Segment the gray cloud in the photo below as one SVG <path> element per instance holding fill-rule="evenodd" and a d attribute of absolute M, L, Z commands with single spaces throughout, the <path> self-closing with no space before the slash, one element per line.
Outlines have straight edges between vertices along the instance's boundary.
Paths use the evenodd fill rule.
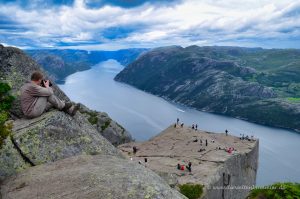
<path fill-rule="evenodd" d="M 27 9 L 15 4 L 1 4 L 0 16 L 5 16 L 0 23 L 0 42 L 20 46 L 73 48 L 88 49 L 111 49 L 137 47 L 153 47 L 167 45 L 228 45 L 274 47 L 296 47 L 292 40 L 300 40 L 299 26 L 300 22 L 299 11 L 300 3 L 289 0 L 280 0 L 276 1 L 266 0 L 254 1 L 246 0 L 242 2 L 235 0 L 207 0 L 201 1 L 195 0 L 177 1 L 171 5 L 159 6 L 142 1 L 136 6 L 131 6 L 130 9 L 114 6 L 113 1 L 111 4 L 92 8 L 86 5 L 86 1 L 78 0 L 69 5 L 58 6 L 36 9 Z"/>

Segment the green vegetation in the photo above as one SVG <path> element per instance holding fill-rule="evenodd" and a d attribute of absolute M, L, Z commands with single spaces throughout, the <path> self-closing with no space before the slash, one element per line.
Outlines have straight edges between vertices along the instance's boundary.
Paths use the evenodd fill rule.
<path fill-rule="evenodd" d="M 80 111 L 80 112 L 89 116 L 88 121 L 93 125 L 98 123 L 98 119 L 97 112 L 93 111 L 87 112 L 89 111 Z"/>
<path fill-rule="evenodd" d="M 98 123 L 98 119 L 97 114 L 96 112 L 90 112 L 89 115 L 90 117 L 88 119 L 89 122 L 93 125 Z"/>
<path fill-rule="evenodd" d="M 8 112 L 12 105 L 12 103 L 14 99 L 14 97 L 9 94 L 9 92 L 11 89 L 9 85 L 5 83 L 1 83 L 0 81 L 0 148 L 1 148 L 4 141 L 10 134 L 12 125 L 11 124 L 7 124 L 6 121 L 7 121 L 9 116 L 9 112 Z"/>
<path fill-rule="evenodd" d="M 266 189 L 253 189 L 250 194 L 248 198 L 251 199 L 300 199 L 300 184 L 298 183 L 292 183 L 288 182 L 286 183 L 276 183 L 270 186 L 266 187 Z"/>
<path fill-rule="evenodd" d="M 110 125 L 111 121 L 112 120 L 109 120 L 105 122 L 104 125 L 101 126 L 102 131 L 103 131 Z"/>
<path fill-rule="evenodd" d="M 196 199 L 200 198 L 203 192 L 203 185 L 197 184 L 182 184 L 184 185 L 179 185 L 180 191 L 181 193 L 190 199 Z"/>
<path fill-rule="evenodd" d="M 97 124 L 99 122 L 98 113 L 95 111 L 85 111 L 81 110 L 79 111 L 83 114 L 85 114 L 89 116 L 88 119 L 88 121 L 93 125 Z M 101 127 L 102 132 L 103 131 L 110 125 L 111 121 L 109 118 Z"/>

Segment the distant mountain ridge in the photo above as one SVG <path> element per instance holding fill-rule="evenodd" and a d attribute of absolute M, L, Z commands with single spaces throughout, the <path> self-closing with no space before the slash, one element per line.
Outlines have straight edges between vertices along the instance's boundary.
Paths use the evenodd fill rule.
<path fill-rule="evenodd" d="M 300 50 L 296 49 L 272 49 L 210 46 L 205 47 L 191 46 L 184 48 L 177 46 L 170 46 L 157 48 L 149 51 L 130 64 L 114 78 L 115 80 L 132 85 L 140 89 L 176 102 L 196 108 L 201 110 L 223 114 L 248 120 L 262 124 L 293 129 L 300 131 Z"/>
<path fill-rule="evenodd" d="M 127 65 L 139 56 L 139 55 L 144 52 L 148 49 L 128 49 L 113 51 L 96 51 L 74 50 L 66 50 L 54 49 L 50 50 L 46 49 L 39 49 L 37 50 L 28 50 L 25 52 L 29 55 L 47 71 L 48 71 L 53 80 L 57 82 L 63 81 L 65 77 L 75 72 L 90 69 L 94 65 L 102 61 L 105 61 L 109 59 L 115 59 L 123 65 Z"/>

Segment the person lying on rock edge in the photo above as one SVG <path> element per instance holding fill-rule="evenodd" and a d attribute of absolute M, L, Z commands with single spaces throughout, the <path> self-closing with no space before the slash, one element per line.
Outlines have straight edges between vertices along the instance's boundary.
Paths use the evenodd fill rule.
<path fill-rule="evenodd" d="M 50 80 L 43 80 L 43 73 L 36 71 L 31 76 L 31 81 L 24 84 L 21 88 L 21 107 L 25 117 L 30 118 L 34 118 L 40 116 L 51 108 L 55 108 L 59 110 L 67 113 L 72 116 L 74 116 L 79 108 L 79 104 L 74 105 L 70 102 L 65 102 L 61 100 L 56 96 L 54 94 L 53 90 L 50 86 Z"/>

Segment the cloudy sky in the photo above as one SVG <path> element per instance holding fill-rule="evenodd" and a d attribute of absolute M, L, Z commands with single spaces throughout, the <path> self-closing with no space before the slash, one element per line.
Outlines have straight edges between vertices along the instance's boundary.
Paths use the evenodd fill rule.
<path fill-rule="evenodd" d="M 222 45 L 273 48 L 300 48 L 300 0 L 290 0 L 169 0 L 50 0 L 46 1 L 38 0 L 0 0 L 0 43 L 25 48 L 67 48 L 93 50 L 107 50 L 145 47 L 150 48 L 159 46 L 174 45 L 188 46 L 193 45 Z"/>

